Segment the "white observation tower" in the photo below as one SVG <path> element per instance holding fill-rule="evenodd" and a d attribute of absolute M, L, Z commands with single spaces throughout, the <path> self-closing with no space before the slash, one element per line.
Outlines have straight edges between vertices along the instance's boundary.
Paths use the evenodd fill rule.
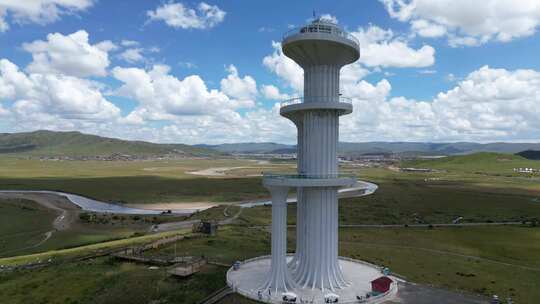
<path fill-rule="evenodd" d="M 228 272 L 228 283 L 237 291 L 252 298 L 255 293 L 260 301 L 262 295 L 273 296 L 288 293 L 302 294 L 312 298 L 319 298 L 327 292 L 346 294 L 352 299 L 356 299 L 355 294 L 360 290 L 368 289 L 369 278 L 378 276 L 378 270 L 357 263 L 341 261 L 338 255 L 338 189 L 355 185 L 357 181 L 352 177 L 341 176 L 338 171 L 339 116 L 352 113 L 352 105 L 349 100 L 340 96 L 340 68 L 358 60 L 360 56 L 359 41 L 329 20 L 317 19 L 309 24 L 285 33 L 282 43 L 283 53 L 304 68 L 304 97 L 286 101 L 281 104 L 280 114 L 294 122 L 297 128 L 297 174 L 264 174 L 263 183 L 272 195 L 272 227 L 271 258 L 262 257 L 259 266 L 253 261 L 246 261 L 245 276 L 251 276 L 249 281 L 233 271 Z M 296 250 L 293 257 L 287 257 L 287 194 L 292 187 L 297 189 Z M 347 267 L 355 274 L 349 276 L 342 263 L 351 263 Z M 268 267 L 262 275 L 263 267 Z"/>
<path fill-rule="evenodd" d="M 344 277 L 338 263 L 338 203 L 337 192 L 338 188 L 354 184 L 355 180 L 347 177 L 339 177 L 338 170 L 337 150 L 339 134 L 339 116 L 352 113 L 352 104 L 340 97 L 339 88 L 340 69 L 345 65 L 355 62 L 360 56 L 359 45 L 356 39 L 342 30 L 336 25 L 325 20 L 317 19 L 310 24 L 286 34 L 282 42 L 283 53 L 292 59 L 304 69 L 304 98 L 299 98 L 283 104 L 279 113 L 294 122 L 297 127 L 298 139 L 297 146 L 298 176 L 266 175 L 262 183 L 272 192 L 273 213 L 272 222 L 272 272 L 266 284 L 266 288 L 287 290 L 295 284 L 302 288 L 328 289 L 333 290 L 347 286 L 347 281 Z M 290 270 L 288 274 L 285 261 L 285 249 L 280 246 L 286 242 L 280 238 L 285 236 L 286 226 L 283 226 L 284 220 L 275 217 L 286 217 L 285 195 L 290 187 L 296 187 L 298 195 L 297 218 L 297 243 L 295 256 L 289 264 Z"/>

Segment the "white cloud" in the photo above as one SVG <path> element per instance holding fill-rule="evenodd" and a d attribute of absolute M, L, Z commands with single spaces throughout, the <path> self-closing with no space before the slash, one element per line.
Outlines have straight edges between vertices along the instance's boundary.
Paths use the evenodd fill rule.
<path fill-rule="evenodd" d="M 284 55 L 281 49 L 281 44 L 278 42 L 272 41 L 272 46 L 274 50 L 272 54 L 264 57 L 263 59 L 263 63 L 267 68 L 285 81 L 285 84 L 291 87 L 296 91 L 299 92 L 303 91 L 303 69 L 291 59 Z"/>
<path fill-rule="evenodd" d="M 273 100 L 278 100 L 283 101 L 291 98 L 291 96 L 287 94 L 282 94 L 276 86 L 272 85 L 262 85 L 261 89 L 261 93 L 265 98 Z"/>
<path fill-rule="evenodd" d="M 170 68 L 164 65 L 155 65 L 149 70 L 137 68 L 125 68 L 115 67 L 112 72 L 115 78 L 124 83 L 118 90 L 116 94 L 132 98 L 140 104 L 131 116 L 132 120 L 139 116 L 145 120 L 173 120 L 180 116 L 194 116 L 215 115 L 232 116 L 237 115 L 234 109 L 253 106 L 253 101 L 232 99 L 222 92 L 214 89 L 208 89 L 204 81 L 197 75 L 191 75 L 181 80 L 169 74 Z"/>
<path fill-rule="evenodd" d="M 144 56 L 142 55 L 143 49 L 141 48 L 131 48 L 125 50 L 117 56 L 120 58 L 125 61 L 129 63 L 133 63 L 140 62 L 144 60 Z"/>
<path fill-rule="evenodd" d="M 381 0 L 385 5 L 390 16 L 404 22 L 410 22 L 412 31 L 424 37 L 440 37 L 447 34 L 450 46 L 470 46 L 479 45 L 493 40 L 503 42 L 507 42 L 517 38 L 531 36 L 540 23 L 540 3 L 536 0 L 522 0 L 518 1 L 508 0 L 487 0 L 479 1 L 457 0 L 416 0 L 412 1 L 400 0 Z"/>
<path fill-rule="evenodd" d="M 520 70 L 510 71 L 503 69 L 493 69 L 485 66 L 470 74 L 449 91 L 440 93 L 431 102 L 417 101 L 401 97 L 390 98 L 391 85 L 384 79 L 375 85 L 362 81 L 347 93 L 352 96 L 355 109 L 352 115 L 343 117 L 343 139 L 349 141 L 382 140 L 456 141 L 470 140 L 477 141 L 518 140 L 540 140 L 540 126 L 540 73 L 532 70 Z"/>
<path fill-rule="evenodd" d="M 33 61 L 26 68 L 28 72 L 45 74 L 50 73 L 62 74 L 79 77 L 96 76 L 105 76 L 107 73 L 106 69 L 109 64 L 108 52 L 116 47 L 109 41 L 101 42 L 92 46 L 89 42 L 88 34 L 85 30 L 81 30 L 66 36 L 59 33 L 57 33 L 47 35 L 47 41 L 37 40 L 33 42 L 23 44 L 23 49 L 32 54 Z"/>
<path fill-rule="evenodd" d="M 196 9 L 188 8 L 182 3 L 169 2 L 160 6 L 154 11 L 148 11 L 147 15 L 150 21 L 160 20 L 165 22 L 168 25 L 175 28 L 190 29 L 188 28 L 200 29 L 204 29 L 213 27 L 222 22 L 225 18 L 226 12 L 222 10 L 216 5 L 210 5 L 204 2 L 200 2 Z"/>
<path fill-rule="evenodd" d="M 239 77 L 237 69 L 233 64 L 226 68 L 229 74 L 226 78 L 221 80 L 221 91 L 228 95 L 228 96 L 242 100 L 250 100 L 254 99 L 257 93 L 257 89 L 256 82 L 252 77 L 248 75 L 243 77 L 244 78 Z"/>
<path fill-rule="evenodd" d="M 339 21 L 338 20 L 335 16 L 328 14 L 323 14 L 320 16 L 321 20 L 324 20 L 329 21 L 335 24 L 338 24 Z"/>
<path fill-rule="evenodd" d="M 420 20 L 413 20 L 411 23 L 411 27 L 413 31 L 423 37 L 427 37 L 432 38 L 444 36 L 446 33 L 446 27 L 443 26 L 423 19 L 418 19 Z"/>
<path fill-rule="evenodd" d="M 125 47 L 134 47 L 139 45 L 139 42 L 138 41 L 130 40 L 122 40 L 120 44 Z"/>
<path fill-rule="evenodd" d="M 120 117 L 120 110 L 113 104 L 104 98 L 100 91 L 101 85 L 95 82 L 75 77 L 55 74 L 27 74 L 23 72 L 14 64 L 8 60 L 0 59 L 0 99 L 12 101 L 12 105 L 10 110 L 16 121 L 15 126 L 22 128 L 53 128 L 61 126 L 72 128 L 76 125 L 82 126 L 99 122 L 110 123 Z"/>
<path fill-rule="evenodd" d="M 94 4 L 95 0 L 27 0 L 23 1 L 17 0 L 2 0 L 0 3 L 0 32 L 8 31 L 9 27 L 5 17 L 9 16 L 14 22 L 21 24 L 28 23 L 35 23 L 43 25 L 56 21 L 63 15 L 83 11 L 90 7 Z"/>
<path fill-rule="evenodd" d="M 361 28 L 351 34 L 357 37 L 360 43 L 361 53 L 360 62 L 369 67 L 374 67 L 378 66 L 385 67 L 397 67 L 401 68 L 410 67 L 427 67 L 433 65 L 435 61 L 435 49 L 427 44 L 418 49 L 412 49 L 404 38 L 396 37 L 391 30 L 385 30 L 371 24 L 367 29 Z"/>

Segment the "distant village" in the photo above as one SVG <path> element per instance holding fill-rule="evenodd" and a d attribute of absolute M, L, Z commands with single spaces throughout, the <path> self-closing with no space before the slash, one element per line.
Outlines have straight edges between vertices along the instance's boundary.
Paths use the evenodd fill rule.
<path fill-rule="evenodd" d="M 116 153 L 112 153 L 114 154 L 103 156 L 105 155 L 85 156 L 40 156 L 38 160 L 45 161 L 142 161 L 165 160 L 174 160 L 190 158 L 195 158 L 185 154 L 177 154 L 179 153 L 160 155 L 135 155 Z"/>
<path fill-rule="evenodd" d="M 540 172 L 540 170 L 539 169 L 529 168 L 514 168 L 513 171 L 519 173 L 523 173 L 527 174 L 536 173 Z"/>

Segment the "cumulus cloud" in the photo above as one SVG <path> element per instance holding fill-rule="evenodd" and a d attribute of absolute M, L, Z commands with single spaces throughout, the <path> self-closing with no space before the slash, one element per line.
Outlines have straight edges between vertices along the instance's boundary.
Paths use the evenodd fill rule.
<path fill-rule="evenodd" d="M 232 98 L 222 91 L 208 88 L 202 78 L 197 75 L 188 76 L 183 79 L 179 79 L 169 73 L 170 67 L 163 65 L 155 65 L 150 69 L 128 68 L 115 67 L 112 72 L 113 76 L 124 84 L 117 90 L 117 94 L 131 98 L 137 101 L 139 105 L 131 115 L 132 121 L 153 120 L 173 120 L 178 116 L 197 116 L 212 115 L 235 116 L 234 109 L 253 106 L 253 101 L 233 99 L 237 97 L 245 97 L 245 92 L 231 89 L 230 93 Z"/>
<path fill-rule="evenodd" d="M 352 96 L 356 112 L 343 118 L 343 139 L 350 141 L 376 140 L 458 141 L 463 140 L 485 141 L 504 140 L 540 140 L 540 123 L 537 118 L 540 117 L 540 73 L 532 70 L 515 70 L 495 69 L 485 66 L 469 74 L 449 91 L 439 93 L 432 101 L 419 101 L 400 97 L 390 98 L 391 84 L 384 79 L 375 85 L 362 81 L 355 87 L 351 87 L 347 93 Z"/>
<path fill-rule="evenodd" d="M 335 24 L 338 24 L 339 21 L 338 21 L 337 17 L 334 16 L 329 14 L 324 14 L 320 16 L 320 19 L 323 20 L 329 21 Z"/>
<path fill-rule="evenodd" d="M 100 91 L 101 85 L 95 82 L 71 76 L 55 74 L 27 74 L 20 70 L 18 66 L 6 59 L 0 59 L 0 100 L 8 100 L 12 102 L 11 111 L 17 121 L 17 126 L 22 127 L 27 126 L 33 128 L 52 128 L 60 126 L 68 126 L 81 125 L 89 123 L 104 122 L 108 123 L 120 117 L 120 110 L 103 96 Z"/>
<path fill-rule="evenodd" d="M 446 35 L 451 46 L 473 46 L 482 44 L 493 40 L 503 42 L 507 42 L 520 37 L 532 36 L 540 23 L 540 3 L 536 0 L 522 0 L 518 1 L 502 0 L 469 1 L 465 0 L 381 0 L 384 4 L 391 17 L 395 18 L 401 21 L 410 23 L 412 31 L 423 37 L 440 37 Z"/>
<path fill-rule="evenodd" d="M 204 2 L 200 2 L 196 9 L 194 9 L 187 7 L 182 3 L 169 2 L 157 7 L 155 11 L 147 11 L 147 16 L 149 17 L 149 21 L 153 21 L 158 20 L 163 21 L 168 25 L 175 28 L 190 29 L 190 28 L 199 29 L 204 29 L 211 28 L 222 22 L 225 18 L 226 12 L 222 10 L 216 5 L 210 5 Z"/>
<path fill-rule="evenodd" d="M 263 65 L 267 68 L 285 81 L 285 84 L 291 87 L 298 92 L 303 91 L 303 69 L 291 59 L 284 55 L 281 49 L 281 44 L 278 42 L 272 41 L 273 54 L 263 57 Z"/>
<path fill-rule="evenodd" d="M 129 63 L 133 63 L 140 62 L 144 60 L 144 56 L 142 55 L 143 49 L 141 48 L 131 48 L 125 50 L 117 56 L 121 59 Z"/>
<path fill-rule="evenodd" d="M 239 77 L 237 68 L 233 65 L 226 67 L 229 74 L 227 78 L 221 79 L 221 91 L 228 95 L 228 96 L 242 100 L 250 100 L 254 99 L 257 93 L 257 89 L 256 82 L 252 77 L 248 75 L 243 77 L 244 78 Z"/>
<path fill-rule="evenodd" d="M 278 88 L 276 86 L 272 85 L 263 85 L 261 88 L 261 93 L 265 98 L 273 100 L 281 100 L 281 101 L 292 98 L 291 97 L 291 96 L 287 94 L 282 94 Z"/>
<path fill-rule="evenodd" d="M 95 0 L 34 0 L 30 1 L 8 0 L 0 1 L 0 32 L 7 31 L 10 27 L 5 18 L 9 16 L 14 22 L 21 24 L 28 23 L 34 23 L 44 25 L 58 20 L 61 15 L 70 14 L 77 12 L 83 11 L 90 7 L 94 4 Z"/>
<path fill-rule="evenodd" d="M 32 54 L 33 61 L 27 66 L 26 70 L 31 73 L 38 73 L 45 74 L 49 73 L 58 74 L 62 74 L 79 77 L 96 76 L 105 76 L 107 73 L 106 69 L 110 63 L 107 52 L 117 48 L 111 41 L 104 41 L 93 45 L 89 43 L 89 36 L 86 31 L 81 30 L 66 36 L 60 33 L 49 34 L 46 41 L 40 40 L 23 44 L 23 49 Z"/>
<path fill-rule="evenodd" d="M 361 28 L 351 34 L 357 37 L 360 43 L 361 53 L 360 62 L 369 67 L 396 67 L 400 68 L 413 67 L 427 67 L 433 65 L 435 61 L 435 49 L 428 45 L 424 45 L 418 49 L 411 48 L 404 38 L 396 36 L 391 29 L 385 30 L 375 25 L 370 25 L 367 29 Z"/>

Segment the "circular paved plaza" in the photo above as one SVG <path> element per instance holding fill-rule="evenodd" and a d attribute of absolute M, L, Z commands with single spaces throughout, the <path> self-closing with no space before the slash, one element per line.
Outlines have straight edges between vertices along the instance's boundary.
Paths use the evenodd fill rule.
<path fill-rule="evenodd" d="M 324 296 L 329 293 L 333 293 L 339 295 L 339 303 L 359 303 L 357 296 L 364 296 L 371 291 L 371 281 L 381 277 L 382 273 L 378 267 L 359 261 L 340 257 L 339 262 L 345 277 L 351 283 L 349 287 L 333 291 L 327 290 L 323 291 L 316 289 L 298 287 L 290 291 L 297 295 L 297 299 L 296 303 L 324 303 Z M 236 292 L 251 299 L 267 303 L 282 303 L 282 294 L 270 294 L 260 290 L 260 286 L 262 286 L 269 273 L 271 260 L 269 256 L 264 257 L 260 257 L 243 262 L 238 270 L 230 269 L 227 274 L 227 284 Z M 367 301 L 361 303 L 380 303 L 392 299 L 397 293 L 397 279 L 393 277 L 390 278 L 394 281 L 389 292 L 378 297 L 372 297 Z M 289 255 L 288 260 L 292 259 Z"/>

